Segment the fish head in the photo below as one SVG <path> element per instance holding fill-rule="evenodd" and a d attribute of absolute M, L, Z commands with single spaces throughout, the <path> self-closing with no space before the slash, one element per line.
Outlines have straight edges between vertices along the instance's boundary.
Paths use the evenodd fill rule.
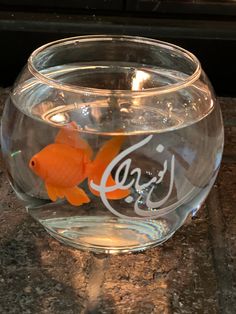
<path fill-rule="evenodd" d="M 40 153 L 36 154 L 30 159 L 29 166 L 32 171 L 37 175 L 43 179 L 45 179 L 47 176 L 47 171 L 46 167 L 43 166 L 43 160 L 41 160 L 40 155 Z"/>

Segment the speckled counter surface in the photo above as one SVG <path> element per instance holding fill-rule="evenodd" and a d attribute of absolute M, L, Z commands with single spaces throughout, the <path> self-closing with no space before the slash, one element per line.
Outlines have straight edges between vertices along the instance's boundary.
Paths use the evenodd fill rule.
<path fill-rule="evenodd" d="M 0 313 L 22 313 L 29 314 L 48 313 L 52 314 L 61 313 L 65 314 L 82 313 L 136 313 L 195 314 L 236 313 L 236 216 L 235 212 L 236 206 L 236 99 L 225 98 L 220 100 L 224 116 L 226 135 L 226 142 L 222 167 L 216 183 L 204 205 L 193 220 L 189 219 L 183 227 L 168 241 L 161 246 L 144 252 L 129 255 L 111 256 L 101 256 L 75 250 L 62 245 L 50 237 L 39 224 L 30 217 L 15 196 L 6 179 L 3 169 L 2 162 L 0 168 Z M 0 89 L 0 108 L 2 108 L 8 90 Z"/>

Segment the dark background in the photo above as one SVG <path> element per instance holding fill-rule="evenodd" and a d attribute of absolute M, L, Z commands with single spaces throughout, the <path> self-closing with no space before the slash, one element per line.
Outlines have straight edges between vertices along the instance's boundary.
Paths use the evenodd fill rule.
<path fill-rule="evenodd" d="M 26 62 L 29 55 L 35 48 L 50 41 L 66 37 L 89 34 L 121 34 L 143 36 L 168 41 L 179 45 L 193 52 L 200 60 L 218 95 L 236 96 L 236 1 L 206 1 L 134 0 L 46 0 L 0 0 L 0 58 L 0 86 L 11 86 L 19 72 Z"/>

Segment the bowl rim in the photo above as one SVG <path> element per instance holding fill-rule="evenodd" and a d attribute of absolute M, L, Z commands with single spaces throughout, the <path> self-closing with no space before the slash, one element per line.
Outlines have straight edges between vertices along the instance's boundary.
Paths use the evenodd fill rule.
<path fill-rule="evenodd" d="M 41 46 L 32 52 L 28 59 L 27 65 L 31 74 L 42 83 L 54 88 L 61 89 L 69 92 L 78 93 L 85 93 L 97 95 L 109 96 L 113 95 L 122 96 L 137 97 L 163 94 L 173 92 L 186 87 L 194 83 L 200 76 L 202 72 L 201 64 L 200 63 L 196 56 L 187 50 L 179 46 L 163 41 L 143 37 L 119 35 L 89 35 L 85 36 L 78 36 L 65 38 L 50 42 Z M 158 46 L 167 49 L 178 52 L 185 58 L 191 61 L 196 67 L 192 74 L 188 75 L 182 81 L 175 83 L 159 87 L 155 87 L 142 90 L 127 90 L 105 89 L 94 88 L 62 83 L 55 79 L 49 77 L 38 70 L 34 63 L 35 60 L 40 53 L 52 47 L 59 47 L 64 45 L 93 41 L 124 41 L 140 43 L 154 46 Z"/>

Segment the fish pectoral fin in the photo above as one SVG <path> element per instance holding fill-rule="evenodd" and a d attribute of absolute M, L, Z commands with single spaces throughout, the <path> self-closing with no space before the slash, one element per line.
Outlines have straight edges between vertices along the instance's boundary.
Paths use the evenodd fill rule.
<path fill-rule="evenodd" d="M 55 143 L 62 144 L 66 144 L 72 147 L 76 148 L 81 149 L 85 152 L 89 159 L 91 159 L 93 154 L 93 151 L 87 141 L 80 137 L 79 132 L 78 126 L 77 125 L 74 121 L 62 128 L 61 128 L 57 135 L 55 139 Z"/>
<path fill-rule="evenodd" d="M 81 188 L 77 187 L 71 187 L 73 188 L 68 188 L 64 189 L 65 196 L 68 201 L 71 205 L 79 206 L 85 203 L 89 203 L 90 201 L 89 197 L 87 195 Z"/>
<path fill-rule="evenodd" d="M 65 188 L 54 186 L 46 182 L 45 184 L 49 198 L 53 201 L 55 201 L 59 198 L 63 198 L 65 197 L 71 205 L 77 205 L 77 206 L 90 202 L 90 200 L 86 193 L 80 188 L 79 187 Z"/>
<path fill-rule="evenodd" d="M 64 196 L 64 194 L 61 188 L 54 186 L 46 182 L 45 183 L 46 189 L 49 197 L 52 201 L 56 201 L 58 197 L 59 198 L 63 198 Z"/>
<path fill-rule="evenodd" d="M 59 198 L 64 198 L 65 196 L 65 192 L 64 194 L 63 188 L 56 187 L 57 194 Z"/>

